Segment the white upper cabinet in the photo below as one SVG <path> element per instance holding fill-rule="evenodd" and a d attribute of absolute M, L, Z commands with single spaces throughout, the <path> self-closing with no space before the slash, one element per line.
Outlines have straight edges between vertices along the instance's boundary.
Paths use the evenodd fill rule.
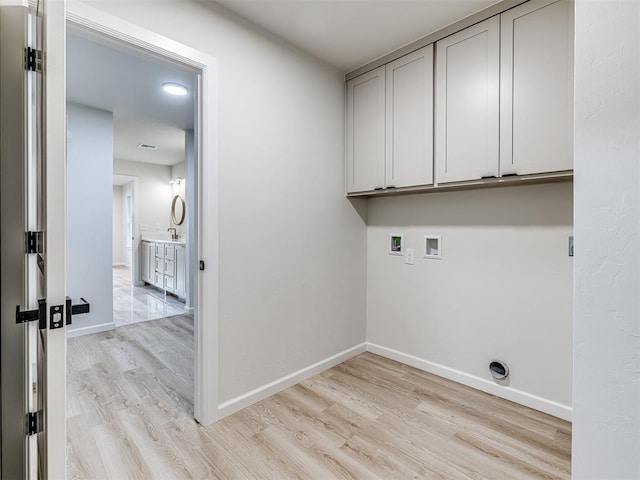
<path fill-rule="evenodd" d="M 573 170 L 572 132 L 573 90 L 573 26 L 572 2 L 565 0 L 533 0 L 501 14 L 501 91 L 500 110 L 501 114 L 500 167 L 501 175 L 516 174 L 520 175 L 568 170 Z"/>
<path fill-rule="evenodd" d="M 385 138 L 384 134 L 385 124 L 385 67 L 383 66 L 351 80 L 347 84 L 347 192 L 352 193 L 372 190 L 384 187 L 384 172 Z"/>
<path fill-rule="evenodd" d="M 419 50 L 404 56 L 386 65 L 386 165 L 385 188 L 427 185 L 433 184 L 433 45 L 429 45 Z"/>
<path fill-rule="evenodd" d="M 436 166 L 436 182 L 441 183 L 471 180 L 498 175 L 499 159 L 499 88 L 500 50 L 500 18 L 496 16 L 436 42 L 435 162 Z"/>

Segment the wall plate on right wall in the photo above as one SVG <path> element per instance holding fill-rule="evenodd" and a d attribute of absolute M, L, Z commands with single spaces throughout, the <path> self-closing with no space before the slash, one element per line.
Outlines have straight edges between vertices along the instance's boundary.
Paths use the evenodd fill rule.
<path fill-rule="evenodd" d="M 428 259 L 442 259 L 442 235 L 424 235 L 424 254 L 423 258 Z"/>

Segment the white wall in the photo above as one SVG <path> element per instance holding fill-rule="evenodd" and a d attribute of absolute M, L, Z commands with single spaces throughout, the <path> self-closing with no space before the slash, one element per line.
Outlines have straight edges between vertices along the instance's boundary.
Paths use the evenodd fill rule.
<path fill-rule="evenodd" d="M 220 157 L 220 399 L 232 407 L 239 396 L 362 343 L 365 339 L 366 233 L 365 223 L 344 195 L 344 86 L 342 74 L 266 33 L 210 6 L 187 2 L 143 2 L 96 1 L 89 4 L 217 57 L 220 65 L 219 117 Z"/>
<path fill-rule="evenodd" d="M 68 136 L 67 143 L 67 292 L 77 304 L 81 296 L 91 303 L 91 313 L 74 317 L 73 324 L 66 329 L 69 336 L 106 330 L 113 328 L 112 226 L 113 192 L 112 170 L 113 154 L 113 118 L 112 113 L 68 103 L 67 108 Z"/>
<path fill-rule="evenodd" d="M 574 377 L 573 478 L 640 479 L 640 312 L 639 245 L 640 83 L 640 3 L 635 0 L 612 2 L 577 0 L 576 5 L 576 70 L 575 167 L 576 171 L 575 214 L 576 238 L 574 345 Z"/>
<path fill-rule="evenodd" d="M 368 214 L 367 311 L 367 341 L 383 348 L 376 351 L 476 387 L 565 417 L 569 416 L 571 403 L 572 281 L 573 261 L 568 255 L 568 236 L 572 234 L 572 183 L 562 183 L 387 198 L 370 199 Z M 415 265 L 405 265 L 403 257 L 388 254 L 389 233 L 405 233 L 406 247 L 416 250 Z M 487 365 L 494 359 L 504 360 L 510 366 L 510 386 L 499 386 L 493 382 Z M 442 260 L 422 259 L 426 234 L 442 235 Z"/>
<path fill-rule="evenodd" d="M 136 226 L 142 235 L 156 235 L 166 237 L 167 231 L 170 225 L 171 187 L 170 183 L 171 177 L 171 166 L 158 165 L 117 159 L 113 163 L 113 173 L 135 177 L 138 179 L 138 188 L 136 201 L 138 205 L 138 218 L 136 222 Z"/>
<path fill-rule="evenodd" d="M 180 177 L 184 179 L 180 184 L 174 183 L 171 187 L 171 196 L 180 195 L 186 202 L 187 196 L 186 198 L 187 175 L 186 162 L 181 162 L 171 167 L 171 178 L 174 179 Z M 188 220 L 185 215 L 185 220 L 182 225 L 175 225 L 172 221 L 170 225 L 175 228 L 178 234 L 187 236 L 188 227 Z M 193 205 L 188 205 L 190 209 Z"/>

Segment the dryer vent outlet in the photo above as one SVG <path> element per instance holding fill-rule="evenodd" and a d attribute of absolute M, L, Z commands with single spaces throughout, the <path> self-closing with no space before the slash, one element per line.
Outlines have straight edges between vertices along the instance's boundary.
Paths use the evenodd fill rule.
<path fill-rule="evenodd" d="M 503 380 L 507 378 L 509 374 L 509 369 L 506 363 L 499 361 L 492 361 L 489 366 L 490 374 L 497 380 Z"/>

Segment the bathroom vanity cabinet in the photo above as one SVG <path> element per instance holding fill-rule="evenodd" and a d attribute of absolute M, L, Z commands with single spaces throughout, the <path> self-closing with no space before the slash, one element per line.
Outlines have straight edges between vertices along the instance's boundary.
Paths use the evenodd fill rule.
<path fill-rule="evenodd" d="M 141 276 L 143 281 L 165 291 L 173 294 L 182 299 L 186 299 L 186 262 L 185 247 L 184 243 L 158 240 L 154 241 L 145 240 L 141 242 Z"/>

